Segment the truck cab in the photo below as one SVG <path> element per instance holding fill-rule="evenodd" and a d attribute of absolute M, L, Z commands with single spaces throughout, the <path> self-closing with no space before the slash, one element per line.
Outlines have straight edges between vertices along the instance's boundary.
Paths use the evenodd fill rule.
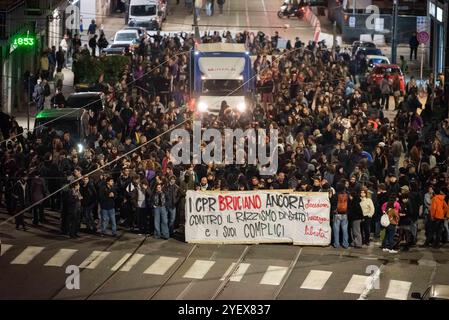
<path fill-rule="evenodd" d="M 129 7 L 129 16 L 128 24 L 131 26 L 139 26 L 143 23 L 151 26 L 149 29 L 157 28 L 158 31 L 162 28 L 162 24 L 166 17 L 166 5 L 165 1 L 157 0 L 131 0 Z"/>
<path fill-rule="evenodd" d="M 223 101 L 240 112 L 244 112 L 249 109 L 253 100 L 254 85 L 251 59 L 243 44 L 215 43 L 209 43 L 205 44 L 197 44 L 192 55 L 193 59 L 193 94 L 196 104 L 196 111 L 201 112 L 207 112 L 215 114 L 219 112 Z"/>

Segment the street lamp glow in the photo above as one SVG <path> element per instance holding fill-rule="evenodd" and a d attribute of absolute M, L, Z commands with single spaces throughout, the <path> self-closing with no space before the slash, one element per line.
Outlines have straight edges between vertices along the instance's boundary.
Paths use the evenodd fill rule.
<path fill-rule="evenodd" d="M 202 102 L 201 101 L 198 105 L 198 111 L 201 112 L 206 112 L 208 109 L 208 107 L 206 103 Z"/>

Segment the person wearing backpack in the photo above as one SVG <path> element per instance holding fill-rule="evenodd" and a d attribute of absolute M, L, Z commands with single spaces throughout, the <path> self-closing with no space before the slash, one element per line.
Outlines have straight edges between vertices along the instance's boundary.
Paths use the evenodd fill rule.
<path fill-rule="evenodd" d="M 394 198 L 386 202 L 384 213 L 388 216 L 389 222 L 388 226 L 386 226 L 386 232 L 385 237 L 382 244 L 383 252 L 396 253 L 399 251 L 394 250 L 394 244 L 395 246 L 394 238 L 396 231 L 397 226 L 399 222 L 399 212 L 400 208 L 399 203 L 396 202 Z"/>
<path fill-rule="evenodd" d="M 430 210 L 430 215 L 432 223 L 432 232 L 431 230 L 432 235 L 431 237 L 433 241 L 433 248 L 440 248 L 440 244 L 442 236 L 444 224 L 444 221 L 447 215 L 448 209 L 448 205 L 445 199 L 446 197 L 447 189 L 442 189 L 438 190 L 435 190 L 435 196 L 432 198 Z"/>
<path fill-rule="evenodd" d="M 336 194 L 331 198 L 332 207 L 336 209 L 333 210 L 334 217 L 333 218 L 333 238 L 334 236 L 333 247 L 338 249 L 340 246 L 340 229 L 343 234 L 343 241 L 342 245 L 345 249 L 349 247 L 348 238 L 348 219 L 347 215 L 348 207 L 349 197 L 343 185 L 338 184 Z"/>

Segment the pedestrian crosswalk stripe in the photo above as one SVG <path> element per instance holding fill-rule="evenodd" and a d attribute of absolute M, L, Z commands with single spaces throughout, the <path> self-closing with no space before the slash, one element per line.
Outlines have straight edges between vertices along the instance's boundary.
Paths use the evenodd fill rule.
<path fill-rule="evenodd" d="M 45 265 L 45 266 L 49 266 L 62 267 L 68 260 L 74 254 L 79 250 L 73 249 L 60 249 Z"/>
<path fill-rule="evenodd" d="M 354 275 L 353 275 L 346 287 L 344 291 L 346 293 L 358 294 L 362 294 L 364 291 L 368 283 L 368 276 Z"/>
<path fill-rule="evenodd" d="M 332 274 L 333 273 L 329 271 L 315 270 L 311 270 L 302 284 L 300 288 L 303 289 L 318 290 L 322 290 L 322 289 Z"/>
<path fill-rule="evenodd" d="M 202 279 L 207 273 L 210 269 L 215 263 L 215 261 L 203 260 L 196 260 L 189 270 L 184 274 L 183 278 Z"/>
<path fill-rule="evenodd" d="M 237 268 L 233 274 L 230 279 L 230 281 L 235 282 L 240 282 L 242 278 L 250 266 L 250 264 L 246 263 L 240 263 Z"/>
<path fill-rule="evenodd" d="M 237 263 L 232 262 L 234 263 L 231 263 L 231 264 L 225 273 L 221 278 L 220 281 L 224 281 L 228 276 L 233 269 L 236 264 Z"/>
<path fill-rule="evenodd" d="M 126 264 L 119 270 L 124 272 L 128 272 L 145 256 L 142 254 L 134 254 L 126 263 Z"/>
<path fill-rule="evenodd" d="M 149 267 L 144 271 L 144 274 L 163 275 L 178 261 L 178 258 L 171 257 L 161 256 Z"/>
<path fill-rule="evenodd" d="M 103 251 L 99 251 L 95 250 L 89 256 L 89 257 L 84 260 L 79 266 L 79 268 L 94 269 L 108 256 L 110 252 Z"/>
<path fill-rule="evenodd" d="M 408 296 L 411 286 L 412 282 L 394 280 L 390 280 L 388 289 L 386 294 L 386 298 L 394 299 L 399 300 L 407 300 Z"/>
<path fill-rule="evenodd" d="M 115 271 L 119 269 L 131 255 L 131 253 L 126 253 L 111 269 L 111 271 Z"/>
<path fill-rule="evenodd" d="M 44 249 L 44 247 L 28 246 L 25 250 L 12 261 L 11 264 L 27 264 Z"/>
<path fill-rule="evenodd" d="M 6 244 L 1 244 L 0 247 L 0 256 L 1 256 L 12 247 L 12 245 Z"/>
<path fill-rule="evenodd" d="M 260 284 L 269 285 L 279 285 L 287 272 L 288 271 L 288 267 L 273 266 L 269 266 L 266 271 L 260 283 Z"/>

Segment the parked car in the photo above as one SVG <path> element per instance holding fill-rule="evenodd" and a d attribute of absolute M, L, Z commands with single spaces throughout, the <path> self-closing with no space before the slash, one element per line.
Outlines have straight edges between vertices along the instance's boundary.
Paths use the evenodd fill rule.
<path fill-rule="evenodd" d="M 381 56 L 383 55 L 381 50 L 379 48 L 367 47 L 359 47 L 355 53 L 356 57 L 361 58 L 362 54 L 365 58 L 369 55 L 377 55 Z"/>
<path fill-rule="evenodd" d="M 44 140 L 49 135 L 50 129 L 54 130 L 56 135 L 62 138 L 65 132 L 68 132 L 72 138 L 76 146 L 79 153 L 81 153 L 84 149 L 83 141 L 85 137 L 81 119 L 84 110 L 77 108 L 58 108 L 56 109 L 46 109 L 39 112 L 35 117 L 34 132 L 37 138 L 41 138 Z"/>
<path fill-rule="evenodd" d="M 114 42 L 110 45 L 112 46 L 121 45 L 127 45 L 131 50 L 136 47 L 138 46 L 140 37 L 139 35 L 139 31 L 134 29 L 125 29 L 117 31 L 113 39 L 110 39 Z"/>
<path fill-rule="evenodd" d="M 100 112 L 104 110 L 104 96 L 103 92 L 76 92 L 78 93 L 73 93 L 68 96 L 66 100 L 65 108 L 85 108 L 93 111 L 98 114 Z"/>
<path fill-rule="evenodd" d="M 449 300 L 449 285 L 431 285 L 422 295 L 418 292 L 414 292 L 410 295 L 413 299 L 426 300 Z"/>
<path fill-rule="evenodd" d="M 385 75 L 388 75 L 388 79 L 392 81 L 394 77 L 397 73 L 399 75 L 400 83 L 400 90 L 402 94 L 405 94 L 405 87 L 406 89 L 405 81 L 405 77 L 402 71 L 398 65 L 394 64 L 384 64 L 386 65 L 381 64 L 374 67 L 369 74 L 368 79 L 368 83 L 376 83 L 380 85 Z"/>
<path fill-rule="evenodd" d="M 383 65 L 388 65 L 390 64 L 390 60 L 386 57 L 385 56 L 373 55 L 369 55 L 367 56 L 366 57 L 367 64 L 368 66 L 368 70 L 371 71 L 375 66 L 380 64 Z"/>
<path fill-rule="evenodd" d="M 357 50 L 357 49 L 362 48 L 376 48 L 376 44 L 372 42 L 356 41 L 354 41 L 352 47 L 352 53 L 355 54 Z"/>

